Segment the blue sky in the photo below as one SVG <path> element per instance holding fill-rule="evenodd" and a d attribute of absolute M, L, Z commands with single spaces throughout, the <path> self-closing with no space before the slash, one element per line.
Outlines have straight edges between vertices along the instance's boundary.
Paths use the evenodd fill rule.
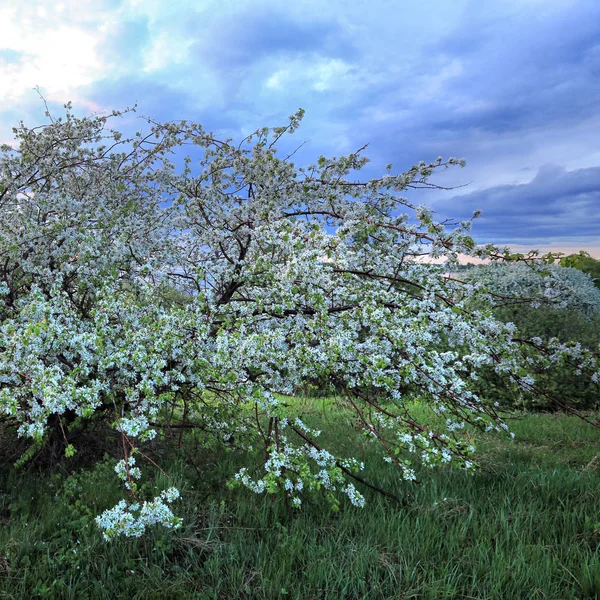
<path fill-rule="evenodd" d="M 473 230 L 476 239 L 522 247 L 571 251 L 585 249 L 600 257 L 600 2 L 596 0 L 393 0 L 349 1 L 169 0 L 90 0 L 40 1 L 4 0 L 0 5 L 0 141 L 11 141 L 11 127 L 21 119 L 31 125 L 43 122 L 43 107 L 33 87 L 38 85 L 52 107 L 70 100 L 82 115 L 137 104 L 139 113 L 161 120 L 188 118 L 224 135 L 238 137 L 262 125 L 279 125 L 299 107 L 306 109 L 305 121 L 296 136 L 298 143 L 306 141 L 300 159 L 350 152 L 369 142 L 367 176 L 379 175 L 390 161 L 399 172 L 417 161 L 452 156 L 467 158 L 467 168 L 444 172 L 434 182 L 447 186 L 470 184 L 454 191 L 413 193 L 411 199 L 431 204 L 442 216 L 468 217 L 476 207 L 484 211 Z"/>

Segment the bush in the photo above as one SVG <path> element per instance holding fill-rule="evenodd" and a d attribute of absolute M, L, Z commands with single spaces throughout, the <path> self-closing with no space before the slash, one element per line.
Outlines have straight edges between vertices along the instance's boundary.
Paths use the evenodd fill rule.
<path fill-rule="evenodd" d="M 575 269 L 554 265 L 548 265 L 545 272 L 539 273 L 524 265 L 475 266 L 468 272 L 468 279 L 473 282 L 484 282 L 489 289 L 502 297 L 496 297 L 497 306 L 493 310 L 494 316 L 505 323 L 516 324 L 516 335 L 525 340 L 541 340 L 545 345 L 554 340 L 561 344 L 578 343 L 590 351 L 597 351 L 600 346 L 600 291 L 594 285 L 590 276 Z M 548 393 L 549 397 L 525 390 L 518 394 L 490 369 L 483 370 L 475 388 L 478 393 L 506 407 L 518 407 L 536 410 L 563 410 L 565 406 L 580 409 L 596 409 L 600 403 L 597 385 L 583 374 L 577 374 L 569 364 L 554 364 L 550 369 L 546 365 L 532 369 L 537 387 Z"/>
<path fill-rule="evenodd" d="M 238 143 L 218 139 L 195 122 L 148 123 L 149 131 L 128 136 L 108 125 L 122 114 L 77 119 L 67 104 L 65 116 L 38 128 L 16 127 L 16 147 L 1 146 L 0 167 L 0 411 L 23 437 L 71 457 L 77 450 L 76 431 L 108 420 L 121 457 L 113 468 L 127 496 L 96 519 L 108 539 L 120 534 L 137 537 L 155 523 L 173 529 L 181 524 L 172 507 L 180 492 L 172 485 L 152 496 L 144 485 L 143 465 L 157 466 L 143 449 L 165 427 L 193 428 L 215 444 L 247 450 L 263 446 L 262 464 L 239 470 L 229 483 L 260 493 L 285 495 L 293 507 L 322 491 L 334 509 L 343 495 L 360 508 L 368 480 L 361 475 L 364 465 L 352 455 L 335 454 L 279 399 L 309 382 L 327 383 L 355 413 L 358 426 L 407 482 L 416 478 L 414 461 L 433 467 L 449 464 L 467 470 L 474 468 L 474 448 L 463 431 L 467 422 L 481 429 L 509 430 L 493 403 L 476 395 L 471 384 L 479 369 L 488 368 L 518 389 L 532 387 L 528 372 L 556 364 L 586 373 L 597 383 L 599 358 L 580 346 L 517 340 L 513 327 L 493 318 L 493 299 L 482 285 L 465 285 L 446 276 L 463 255 L 495 261 L 521 261 L 532 267 L 554 257 L 515 255 L 491 245 L 479 247 L 470 235 L 471 219 L 447 227 L 426 207 L 411 204 L 401 195 L 406 189 L 436 187 L 428 180 L 436 171 L 465 163 L 456 159 L 424 161 L 397 175 L 389 165 L 382 177 L 360 182 L 356 174 L 367 162 L 360 151 L 298 167 L 276 153 L 282 137 L 299 127 L 302 111 L 292 115 L 286 126 L 260 129 Z M 411 398 L 416 392 L 441 418 L 433 425 L 412 412 Z M 192 146 L 193 158 L 181 153 Z"/>

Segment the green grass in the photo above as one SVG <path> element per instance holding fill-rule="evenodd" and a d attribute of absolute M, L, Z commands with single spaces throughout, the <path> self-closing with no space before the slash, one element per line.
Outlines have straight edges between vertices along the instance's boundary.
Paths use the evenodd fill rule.
<path fill-rule="evenodd" d="M 234 451 L 215 453 L 194 449 L 188 441 L 186 452 L 193 452 L 198 471 L 186 466 L 178 450 L 172 449 L 161 461 L 184 492 L 184 501 L 178 505 L 186 526 L 174 533 L 159 529 L 141 540 L 118 540 L 105 544 L 96 529 L 92 518 L 119 498 L 120 490 L 109 463 L 76 475 L 40 474 L 4 469 L 0 475 L 0 598 L 133 599 L 186 598 L 407 599 L 411 598 L 546 599 L 600 598 L 600 472 L 584 468 L 600 450 L 600 432 L 571 417 L 533 414 L 510 423 L 517 436 L 515 441 L 491 434 L 477 438 L 483 470 L 472 476 L 456 470 L 420 471 L 421 485 L 408 485 L 399 481 L 395 470 L 380 460 L 370 466 L 369 479 L 403 496 L 405 507 L 367 492 L 367 508 L 360 510 L 344 502 L 339 513 L 331 513 L 320 500 L 307 503 L 302 511 L 291 511 L 282 498 L 257 497 L 243 490 L 228 492 L 223 482 L 248 459 Z M 350 418 L 328 401 L 308 400 L 297 403 L 306 420 L 317 421 L 337 447 L 368 459 L 372 451 L 357 438 Z M 166 488 L 163 475 L 153 483 Z"/>

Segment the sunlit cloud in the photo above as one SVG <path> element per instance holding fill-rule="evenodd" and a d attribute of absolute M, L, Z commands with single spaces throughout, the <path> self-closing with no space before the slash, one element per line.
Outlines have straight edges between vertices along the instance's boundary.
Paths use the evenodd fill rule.
<path fill-rule="evenodd" d="M 93 100 L 82 98 L 78 90 L 101 79 L 111 66 L 106 60 L 105 43 L 110 39 L 114 5 L 108 2 L 88 2 L 84 1 L 55 3 L 44 1 L 15 2 L 8 0 L 0 9 L 0 21 L 2 25 L 2 35 L 0 39 L 0 103 L 14 103 L 31 94 L 32 88 L 39 87 L 50 97 L 62 100 L 77 98 L 91 108 L 97 107 Z"/>

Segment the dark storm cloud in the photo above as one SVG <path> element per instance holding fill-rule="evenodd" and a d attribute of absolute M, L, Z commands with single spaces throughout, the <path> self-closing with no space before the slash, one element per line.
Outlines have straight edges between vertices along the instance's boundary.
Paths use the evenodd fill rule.
<path fill-rule="evenodd" d="M 486 242 L 527 244 L 532 243 L 552 244 L 579 239 L 592 243 L 600 244 L 600 167 L 567 171 L 555 165 L 545 165 L 529 183 L 514 185 L 501 185 L 450 198 L 437 206 L 440 215 L 450 206 L 454 214 L 467 216 L 477 209 L 482 209 L 482 216 L 476 219 L 474 228 L 475 236 L 479 241 Z"/>
<path fill-rule="evenodd" d="M 458 23 L 433 42 L 424 42 L 403 72 L 396 78 L 363 74 L 365 84 L 350 102 L 346 97 L 342 111 L 335 116 L 339 121 L 353 124 L 354 138 L 361 142 L 371 141 L 368 151 L 374 160 L 372 174 L 379 174 L 384 163 L 391 162 L 400 170 L 420 160 L 430 160 L 439 155 L 466 157 L 468 169 L 451 171 L 433 180 L 442 185 L 458 185 L 471 181 L 478 192 L 441 202 L 440 198 L 449 198 L 449 193 L 423 193 L 411 195 L 412 200 L 429 202 L 450 216 L 465 215 L 466 199 L 471 199 L 468 209 L 483 208 L 485 216 L 475 226 L 490 242 L 519 243 L 565 240 L 583 244 L 593 239 L 598 244 L 600 225 L 600 173 L 593 169 L 576 170 L 580 159 L 586 166 L 600 163 L 597 141 L 600 137 L 600 2 L 578 2 L 526 8 L 517 6 L 511 13 L 504 3 L 466 5 Z M 518 185 L 529 171 L 537 172 L 547 162 L 559 164 L 554 173 L 545 167 L 530 185 Z M 578 192 L 578 177 L 583 177 L 591 189 Z"/>
<path fill-rule="evenodd" d="M 421 146 L 425 150 L 439 139 L 442 149 L 455 140 L 456 153 L 461 154 L 461 147 L 469 147 L 470 138 L 483 134 L 482 147 L 498 136 L 520 135 L 523 131 L 567 125 L 600 114 L 600 2 L 580 2 L 549 13 L 532 10 L 526 13 L 498 14 L 475 3 L 466 6 L 460 26 L 436 43 L 425 43 L 401 82 L 383 79 L 362 94 L 359 101 L 347 108 L 349 116 L 359 114 L 366 129 L 370 125 L 387 148 L 393 140 L 404 139 L 415 151 L 415 161 Z M 404 112 L 404 116 L 378 126 L 369 117 L 375 110 L 395 115 Z M 437 77 L 441 84 L 429 94 L 418 93 Z"/>
<path fill-rule="evenodd" d="M 464 24 L 469 28 L 457 33 L 453 39 L 458 40 L 468 38 L 470 31 L 482 30 L 486 33 L 473 50 L 460 52 L 461 45 L 453 54 L 452 38 L 439 49 L 451 53 L 465 63 L 464 74 L 450 82 L 449 93 L 459 97 L 463 95 L 481 103 L 482 108 L 464 113 L 459 104 L 447 119 L 436 120 L 433 126 L 463 130 L 475 128 L 495 132 L 526 129 L 583 119 L 598 113 L 598 101 L 600 90 L 600 4 L 583 2 L 568 10 L 536 20 L 533 15 L 524 21 L 515 22 L 517 17 L 497 22 L 492 26 L 482 27 L 478 22 Z"/>

